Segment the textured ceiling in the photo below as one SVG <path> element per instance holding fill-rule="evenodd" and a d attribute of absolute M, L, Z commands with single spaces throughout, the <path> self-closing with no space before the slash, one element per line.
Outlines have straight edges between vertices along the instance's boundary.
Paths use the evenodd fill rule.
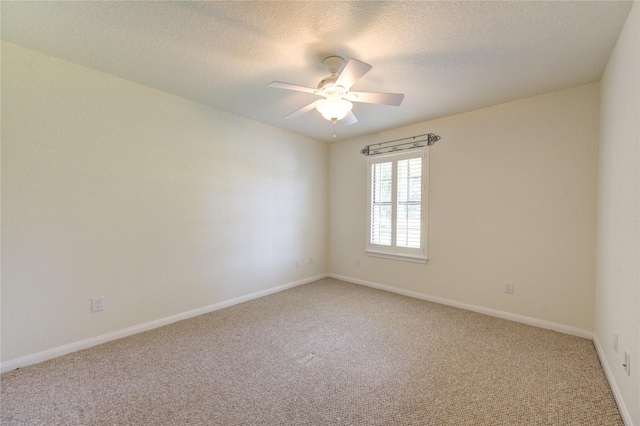
<path fill-rule="evenodd" d="M 631 6 L 631 2 L 604 1 L 418 2 L 192 2 L 177 1 L 75 2 L 1 2 L 2 39 L 116 76 L 320 140 L 332 141 L 332 125 L 314 110 L 294 120 L 283 120 L 284 116 L 317 99 L 314 95 L 270 88 L 265 85 L 275 80 L 313 87 L 328 74 L 321 61 L 332 54 L 362 60 L 374 68 L 353 86 L 353 90 L 405 93 L 404 103 L 398 107 L 355 103 L 353 111 L 360 121 L 349 127 L 338 126 L 338 140 L 501 103 L 599 80 Z"/>

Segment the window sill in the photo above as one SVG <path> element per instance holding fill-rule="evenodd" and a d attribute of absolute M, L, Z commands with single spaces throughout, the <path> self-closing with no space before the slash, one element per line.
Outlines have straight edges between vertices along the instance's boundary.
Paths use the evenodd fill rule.
<path fill-rule="evenodd" d="M 398 254 L 394 254 L 370 250 L 366 250 L 365 253 L 369 256 L 384 258 L 395 260 L 405 261 L 415 263 L 421 263 L 426 264 L 428 259 L 427 257 L 414 256 L 408 255 Z"/>

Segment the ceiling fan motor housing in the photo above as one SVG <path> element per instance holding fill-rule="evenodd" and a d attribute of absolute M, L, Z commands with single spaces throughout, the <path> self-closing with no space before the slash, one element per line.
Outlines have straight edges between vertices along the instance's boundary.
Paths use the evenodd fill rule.
<path fill-rule="evenodd" d="M 345 95 L 348 91 L 344 87 L 334 85 L 338 77 L 334 75 L 322 79 L 318 85 L 318 89 L 323 96 L 330 97 L 341 97 Z"/>

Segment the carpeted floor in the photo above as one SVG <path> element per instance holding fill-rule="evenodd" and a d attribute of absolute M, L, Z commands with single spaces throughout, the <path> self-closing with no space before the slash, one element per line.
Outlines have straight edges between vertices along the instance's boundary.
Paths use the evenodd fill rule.
<path fill-rule="evenodd" d="M 573 425 L 622 425 L 622 421 L 591 341 L 500 319 L 330 279 L 322 280 L 8 373 L 0 376 L 2 425 L 116 425 Z"/>

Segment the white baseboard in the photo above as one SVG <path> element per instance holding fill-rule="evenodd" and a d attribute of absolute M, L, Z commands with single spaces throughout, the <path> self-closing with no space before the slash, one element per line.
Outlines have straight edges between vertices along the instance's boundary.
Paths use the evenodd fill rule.
<path fill-rule="evenodd" d="M 618 388 L 614 377 L 611 371 L 611 368 L 608 362 L 603 349 L 596 334 L 594 332 L 593 340 L 595 348 L 608 381 L 621 415 L 626 426 L 633 426 L 630 414 L 625 404 L 621 394 Z"/>
<path fill-rule="evenodd" d="M 167 325 L 175 322 L 218 310 L 285 290 L 301 285 L 309 283 L 327 277 L 327 274 L 322 274 L 253 293 L 174 315 L 113 332 L 69 344 L 8 361 L 0 364 L 0 372 L 2 373 L 38 363 L 114 340 Z"/>
<path fill-rule="evenodd" d="M 329 277 L 361 285 L 391 292 L 419 299 L 459 308 L 491 316 L 552 330 L 567 334 L 589 339 L 593 339 L 593 333 L 590 331 L 525 316 L 497 310 L 476 305 L 468 304 L 411 291 L 404 290 L 389 286 L 372 282 L 335 274 L 328 274 Z"/>

